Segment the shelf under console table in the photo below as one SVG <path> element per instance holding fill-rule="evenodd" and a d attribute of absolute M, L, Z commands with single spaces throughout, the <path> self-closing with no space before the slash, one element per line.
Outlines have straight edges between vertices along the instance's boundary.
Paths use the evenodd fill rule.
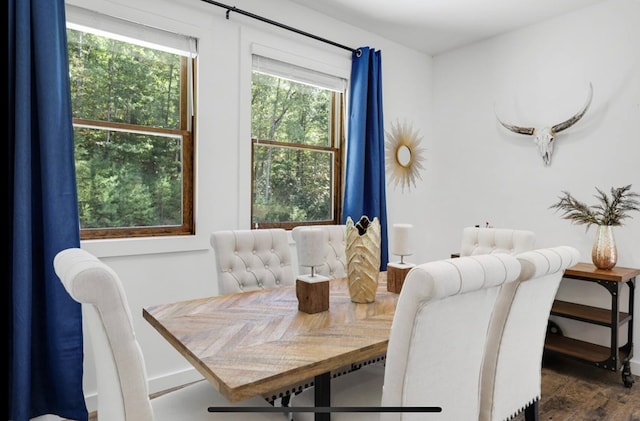
<path fill-rule="evenodd" d="M 610 309 L 606 309 L 559 300 L 555 300 L 550 314 L 556 316 L 607 327 L 610 331 L 610 346 L 606 347 L 588 342 L 567 337 L 550 329 L 545 342 L 545 352 L 559 354 L 615 372 L 622 369 L 622 381 L 626 387 L 631 387 L 634 381 L 631 373 L 629 360 L 633 357 L 633 333 L 634 295 L 636 276 L 640 275 L 640 269 L 617 267 L 607 270 L 599 269 L 589 263 L 579 263 L 565 270 L 564 277 L 599 284 L 610 293 L 611 301 Z M 629 289 L 628 313 L 620 311 L 620 291 L 625 284 Z M 621 346 L 619 338 L 619 328 L 627 324 L 627 343 Z"/>

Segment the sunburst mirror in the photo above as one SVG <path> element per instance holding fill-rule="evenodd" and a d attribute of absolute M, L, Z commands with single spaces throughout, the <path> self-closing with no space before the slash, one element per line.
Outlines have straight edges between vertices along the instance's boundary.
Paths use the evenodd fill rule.
<path fill-rule="evenodd" d="M 420 170 L 424 169 L 423 163 L 425 159 L 424 153 L 425 149 L 420 147 L 422 138 L 417 131 L 414 131 L 410 124 L 396 122 L 392 123 L 391 130 L 386 132 L 387 140 L 385 144 L 386 164 L 387 173 L 389 174 L 389 184 L 393 183 L 394 187 L 401 186 L 403 193 L 405 188 L 410 191 L 411 186 L 415 187 L 417 178 L 421 180 Z"/>

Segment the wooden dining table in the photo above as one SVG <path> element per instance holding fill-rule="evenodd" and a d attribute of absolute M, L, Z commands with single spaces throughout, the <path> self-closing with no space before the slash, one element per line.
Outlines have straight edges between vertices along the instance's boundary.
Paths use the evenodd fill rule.
<path fill-rule="evenodd" d="M 143 317 L 223 395 L 231 402 L 238 402 L 254 396 L 262 396 L 309 379 L 314 379 L 316 406 L 330 407 L 330 373 L 343 367 L 378 358 L 386 354 L 391 326 L 399 294 L 388 292 L 386 272 L 380 272 L 375 302 L 366 304 L 352 303 L 346 278 L 330 279 L 329 310 L 312 314 L 299 311 L 295 285 L 265 290 L 229 294 L 149 306 L 143 309 Z M 316 420 L 328 420 L 331 414 L 315 412 Z"/>

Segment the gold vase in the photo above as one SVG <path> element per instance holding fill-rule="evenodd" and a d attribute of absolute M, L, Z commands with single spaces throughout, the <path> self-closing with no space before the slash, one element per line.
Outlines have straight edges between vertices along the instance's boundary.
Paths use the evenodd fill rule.
<path fill-rule="evenodd" d="M 381 260 L 380 256 L 381 230 L 379 220 L 376 218 L 369 222 L 368 218 L 364 217 L 355 225 L 349 216 L 346 223 L 346 242 L 345 249 L 347 261 L 347 277 L 350 296 L 352 301 L 356 303 L 371 303 L 375 301 Z M 361 223 L 365 220 L 366 230 L 363 231 Z"/>
<path fill-rule="evenodd" d="M 595 239 L 592 250 L 592 263 L 598 268 L 607 270 L 613 268 L 617 262 L 617 249 L 613 233 L 612 226 L 608 225 L 598 225 Z"/>

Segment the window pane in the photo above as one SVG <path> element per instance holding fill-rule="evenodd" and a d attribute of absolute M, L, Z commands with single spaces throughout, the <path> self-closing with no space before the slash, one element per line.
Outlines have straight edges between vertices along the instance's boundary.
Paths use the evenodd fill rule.
<path fill-rule="evenodd" d="M 254 71 L 252 81 L 252 138 L 264 140 L 276 140 L 280 142 L 293 143 L 316 146 L 330 146 L 331 135 L 330 131 L 332 95 L 331 91 L 260 73 Z"/>
<path fill-rule="evenodd" d="M 180 129 L 180 99 L 181 56 L 67 28 L 73 114 L 75 118 L 168 128 Z"/>
<path fill-rule="evenodd" d="M 259 144 L 254 144 L 253 179 L 253 218 L 252 223 L 293 222 L 303 222 L 333 219 L 333 152 L 308 150 Z"/>
<path fill-rule="evenodd" d="M 76 171 L 81 228 L 145 227 L 175 225 L 182 225 L 182 141 L 180 137 L 157 136 L 87 128 L 74 128 Z"/>

